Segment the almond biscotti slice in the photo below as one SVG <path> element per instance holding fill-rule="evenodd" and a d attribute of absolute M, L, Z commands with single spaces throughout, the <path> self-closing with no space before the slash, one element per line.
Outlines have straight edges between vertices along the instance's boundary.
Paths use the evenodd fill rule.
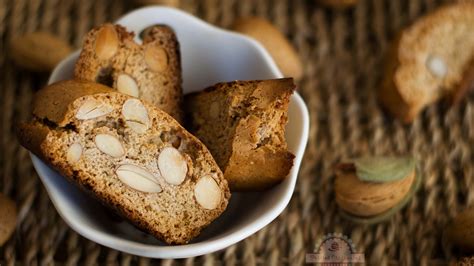
<path fill-rule="evenodd" d="M 83 81 L 64 81 L 48 86 L 38 92 L 33 103 L 34 121 L 19 126 L 19 139 L 22 144 L 80 187 L 97 198 L 107 206 L 114 209 L 141 229 L 168 243 L 181 244 L 186 243 L 199 234 L 201 230 L 219 216 L 226 208 L 230 194 L 226 180 L 209 152 L 203 144 L 183 128 L 169 115 L 145 102 L 133 97 L 119 93 L 99 84 Z"/>
<path fill-rule="evenodd" d="M 459 100 L 471 85 L 473 77 L 474 41 L 474 33 L 471 28 L 474 24 L 474 3 L 459 3 L 443 7 L 421 18 L 408 28 L 402 31 L 389 52 L 386 73 L 384 80 L 378 95 L 381 102 L 392 114 L 407 123 L 412 121 L 422 109 L 444 97 L 450 98 L 454 101 Z"/>
<path fill-rule="evenodd" d="M 145 100 L 162 109 L 180 122 L 182 118 L 181 105 L 182 98 L 181 77 L 181 68 L 179 46 L 175 33 L 170 27 L 163 25 L 152 26 L 142 33 L 143 44 L 139 45 L 134 40 L 134 34 L 119 25 L 105 24 L 91 30 L 85 38 L 80 56 L 76 64 L 74 72 L 75 78 L 98 82 L 114 88 L 123 93 Z"/>
<path fill-rule="evenodd" d="M 224 173 L 224 177 L 228 180 L 231 190 L 240 191 L 262 190 L 270 187 L 282 181 L 288 174 L 293 164 L 294 155 L 288 151 L 284 134 L 287 121 L 287 112 L 290 97 L 295 88 L 292 78 L 271 80 L 251 81 L 237 81 L 217 84 L 202 91 L 185 96 L 186 113 L 189 118 L 190 129 L 209 149 Z"/>

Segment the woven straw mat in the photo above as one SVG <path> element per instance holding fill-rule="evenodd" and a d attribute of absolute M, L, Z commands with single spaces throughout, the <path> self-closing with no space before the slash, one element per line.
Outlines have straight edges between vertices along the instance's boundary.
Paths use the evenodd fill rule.
<path fill-rule="evenodd" d="M 442 231 L 451 218 L 474 201 L 474 154 L 470 149 L 474 144 L 474 99 L 473 95 L 452 109 L 440 103 L 430 107 L 410 125 L 406 126 L 386 115 L 376 102 L 375 92 L 381 79 L 384 55 L 393 37 L 402 28 L 443 3 L 436 0 L 360 0 L 356 7 L 340 11 L 324 8 L 315 4 L 313 0 L 273 1 L 231 0 L 183 1 L 181 8 L 209 22 L 227 28 L 237 16 L 256 15 L 268 18 L 287 36 L 297 49 L 305 65 L 305 76 L 299 84 L 299 91 L 309 107 L 311 124 L 310 137 L 294 195 L 287 209 L 272 223 L 252 236 L 222 251 L 199 257 L 181 260 L 153 260 L 134 256 L 103 247 L 80 236 L 69 228 L 56 212 L 33 168 L 26 150 L 20 147 L 14 135 L 14 124 L 29 117 L 32 94 L 46 83 L 48 74 L 36 74 L 16 68 L 11 62 L 6 44 L 15 35 L 38 30 L 50 31 L 70 41 L 76 48 L 80 47 L 83 35 L 92 27 L 106 21 L 112 21 L 136 6 L 124 1 L 0 0 L 0 79 L 1 119 L 0 190 L 17 202 L 19 213 L 17 229 L 13 236 L 0 250 L 0 265 L 73 264 L 87 265 L 104 264 L 157 264 L 256 265 L 305 264 L 305 253 L 313 251 L 316 242 L 327 233 L 340 232 L 351 238 L 358 251 L 365 253 L 367 264 L 384 265 L 388 264 L 421 265 L 443 264 L 454 258 L 443 248 Z M 420 189 L 409 205 L 385 223 L 369 226 L 355 225 L 340 216 L 334 199 L 332 166 L 342 159 L 365 154 L 399 154 L 410 153 L 419 158 L 424 179 Z"/>

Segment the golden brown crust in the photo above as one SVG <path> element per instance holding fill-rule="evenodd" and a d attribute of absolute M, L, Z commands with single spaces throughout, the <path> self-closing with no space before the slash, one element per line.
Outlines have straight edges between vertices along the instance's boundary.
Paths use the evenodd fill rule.
<path fill-rule="evenodd" d="M 185 99 L 192 132 L 206 144 L 221 168 L 233 191 L 249 191 L 266 189 L 282 181 L 288 174 L 293 164 L 293 155 L 288 152 L 284 135 L 284 130 L 287 120 L 287 111 L 290 97 L 295 88 L 293 80 L 288 78 L 262 81 L 239 81 L 217 84 L 200 92 L 187 95 Z"/>

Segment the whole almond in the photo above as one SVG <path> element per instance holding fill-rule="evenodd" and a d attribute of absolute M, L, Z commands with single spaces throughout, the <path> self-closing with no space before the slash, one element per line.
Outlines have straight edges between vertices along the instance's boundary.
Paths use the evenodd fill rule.
<path fill-rule="evenodd" d="M 106 60 L 110 58 L 115 55 L 118 50 L 119 46 L 119 39 L 114 25 L 110 24 L 106 24 L 101 27 L 97 33 L 95 44 L 95 52 L 98 58 L 102 60 Z"/>
<path fill-rule="evenodd" d="M 450 95 L 450 101 L 452 104 L 456 104 L 460 102 L 467 95 L 465 94 L 473 90 L 474 90 L 474 59 L 468 63 L 463 72 L 462 78 L 459 84 Z"/>
<path fill-rule="evenodd" d="M 302 63 L 295 49 L 281 32 L 267 20 L 257 17 L 249 17 L 236 20 L 231 28 L 236 31 L 254 38 L 264 46 L 273 58 L 285 77 L 292 77 L 298 80 L 303 76 L 303 68 Z"/>
<path fill-rule="evenodd" d="M 32 71 L 45 72 L 51 71 L 59 62 L 72 52 L 71 46 L 65 41 L 47 32 L 34 32 L 13 38 L 10 42 L 9 48 L 10 54 L 13 60 L 18 66 L 23 67 Z"/>
<path fill-rule="evenodd" d="M 335 187 L 336 201 L 341 208 L 347 212 L 357 216 L 366 217 L 383 213 L 396 205 L 407 195 L 414 181 L 416 172 L 412 171 L 408 176 L 400 180 L 382 183 L 361 181 L 356 175 L 354 171 L 337 171 L 336 174 Z"/>
<path fill-rule="evenodd" d="M 17 216 L 17 211 L 15 203 L 10 199 L 0 193 L 0 246 L 2 246 L 10 237 L 14 231 L 16 226 Z"/>
<path fill-rule="evenodd" d="M 449 242 L 462 250 L 470 253 L 474 252 L 474 207 L 470 207 L 457 215 L 448 226 L 446 230 L 446 235 Z"/>

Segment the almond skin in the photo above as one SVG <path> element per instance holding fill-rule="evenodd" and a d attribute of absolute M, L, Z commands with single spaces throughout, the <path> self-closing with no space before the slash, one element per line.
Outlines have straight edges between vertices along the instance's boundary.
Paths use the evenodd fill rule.
<path fill-rule="evenodd" d="M 357 216 L 366 217 L 372 216 L 383 213 L 393 207 L 402 200 L 409 191 L 415 178 L 415 170 L 409 176 L 397 181 L 382 183 L 369 182 L 361 181 L 356 175 L 354 171 L 336 171 L 336 177 L 335 184 L 336 202 L 341 208 L 347 212 Z"/>
<path fill-rule="evenodd" d="M 474 226 L 473 228 L 474 220 L 474 207 L 471 207 L 458 214 L 449 225 L 446 230 L 446 236 L 450 243 L 463 250 L 470 253 L 474 252 Z"/>
<path fill-rule="evenodd" d="M 231 28 L 233 30 L 249 36 L 255 39 L 264 46 L 273 58 L 285 77 L 292 77 L 298 81 L 303 75 L 303 66 L 300 58 L 295 49 L 280 31 L 268 21 L 262 18 L 254 17 L 248 17 L 236 20 Z"/>
<path fill-rule="evenodd" d="M 123 164 L 116 169 L 116 174 L 119 179 L 125 184 L 133 189 L 141 192 L 150 193 L 158 193 L 162 191 L 162 189 L 154 175 L 143 168 L 132 164 Z"/>
<path fill-rule="evenodd" d="M 16 225 L 17 217 L 17 211 L 15 203 L 10 199 L 0 193 L 0 247 L 9 239 L 15 229 Z"/>
<path fill-rule="evenodd" d="M 206 175 L 200 178 L 197 182 L 195 186 L 194 192 L 195 198 L 199 205 L 205 209 L 211 210 L 217 208 L 221 201 L 222 195 L 220 188 L 216 182 L 212 177 Z"/>
<path fill-rule="evenodd" d="M 43 72 L 51 71 L 59 62 L 72 52 L 72 47 L 65 41 L 47 32 L 34 32 L 13 38 L 10 42 L 9 49 L 11 57 L 15 63 L 19 66 L 32 71 Z"/>

